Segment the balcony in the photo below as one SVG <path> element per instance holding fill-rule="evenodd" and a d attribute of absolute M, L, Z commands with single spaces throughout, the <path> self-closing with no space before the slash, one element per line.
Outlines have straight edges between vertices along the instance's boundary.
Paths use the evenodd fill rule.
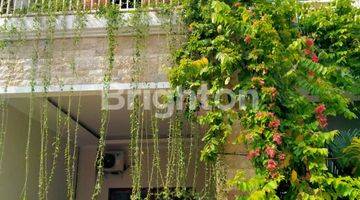
<path fill-rule="evenodd" d="M 99 8 L 106 5 L 111 4 L 118 6 L 120 11 L 126 11 L 133 10 L 138 7 L 145 7 L 153 9 L 167 3 L 171 3 L 171 0 L 0 0 L 0 16 L 2 17 L 31 15 L 36 14 L 46 14 L 50 11 L 60 14 L 72 14 L 70 13 L 81 11 L 81 12 L 94 13 L 99 10 Z"/>

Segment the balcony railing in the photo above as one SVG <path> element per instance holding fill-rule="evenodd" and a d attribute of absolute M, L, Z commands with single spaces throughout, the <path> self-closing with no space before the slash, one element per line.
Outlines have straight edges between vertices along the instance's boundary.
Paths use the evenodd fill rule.
<path fill-rule="evenodd" d="M 120 10 L 131 10 L 136 8 L 140 6 L 148 6 L 153 8 L 168 3 L 170 3 L 174 0 L 0 0 L 0 16 L 25 15 L 37 13 L 42 12 L 45 14 L 49 12 L 49 11 L 61 13 L 68 13 L 82 11 L 92 12 L 96 12 L 100 7 L 105 5 L 112 4 L 118 6 Z"/>

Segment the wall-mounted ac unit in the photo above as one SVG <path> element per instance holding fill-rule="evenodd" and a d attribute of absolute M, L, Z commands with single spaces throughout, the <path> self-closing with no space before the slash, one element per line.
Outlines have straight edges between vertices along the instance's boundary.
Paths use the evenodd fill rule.
<path fill-rule="evenodd" d="M 106 151 L 104 157 L 104 173 L 107 174 L 119 174 L 125 171 L 126 170 L 125 155 L 123 151 Z"/>

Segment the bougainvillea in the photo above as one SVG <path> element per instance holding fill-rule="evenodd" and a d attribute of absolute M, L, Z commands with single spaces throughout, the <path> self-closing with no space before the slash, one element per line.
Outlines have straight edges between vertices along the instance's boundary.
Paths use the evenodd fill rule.
<path fill-rule="evenodd" d="M 326 165 L 328 153 L 326 145 L 336 135 L 338 131 L 325 131 L 328 116 L 342 115 L 348 118 L 357 117 L 349 108 L 351 101 L 346 94 L 356 83 L 355 73 L 349 68 L 359 62 L 359 57 L 354 56 L 358 47 L 351 46 L 352 42 L 358 43 L 359 38 L 352 34 L 346 40 L 349 53 L 344 59 L 352 62 L 351 66 L 345 66 L 346 62 L 338 63 L 338 58 L 329 58 L 330 53 L 338 55 L 342 48 L 331 49 L 331 43 L 337 41 L 318 38 L 326 32 L 317 34 L 310 31 L 318 28 L 311 25 L 311 19 L 318 20 L 314 26 L 328 26 L 324 20 L 318 22 L 322 15 L 330 15 L 346 5 L 347 13 L 359 13 L 358 9 L 351 6 L 351 2 L 346 0 L 336 2 L 326 6 L 327 13 L 323 13 L 316 8 L 302 5 L 294 0 L 270 1 L 222 1 L 210 0 L 204 1 L 186 0 L 183 12 L 184 21 L 188 27 L 188 40 L 177 54 L 177 64 L 170 73 L 170 81 L 174 87 L 179 86 L 188 89 L 198 90 L 201 84 L 207 83 L 210 104 L 213 109 L 198 113 L 199 122 L 207 127 L 203 142 L 202 159 L 211 162 L 216 160 L 230 134 L 240 130 L 233 130 L 233 124 L 240 121 L 242 133 L 236 141 L 247 146 L 248 152 L 247 158 L 252 162 L 257 175 L 250 179 L 244 178 L 240 172 L 231 182 L 252 199 L 328 199 L 341 197 L 358 198 L 360 193 L 359 180 L 349 177 L 335 177 L 329 173 Z M 235 107 L 228 109 L 219 109 L 218 105 L 230 101 L 226 96 L 219 101 L 214 98 L 216 92 L 225 88 L 233 92 L 240 98 L 239 90 L 246 91 L 256 91 L 259 99 L 257 106 Z M 355 26 L 356 17 L 346 20 L 338 16 L 350 27 Z M 339 76 L 342 71 L 344 76 Z M 327 63 L 331 59 L 331 64 Z"/>

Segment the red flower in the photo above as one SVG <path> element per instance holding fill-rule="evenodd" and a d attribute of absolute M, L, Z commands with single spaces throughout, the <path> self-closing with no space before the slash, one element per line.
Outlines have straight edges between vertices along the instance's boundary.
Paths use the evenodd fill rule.
<path fill-rule="evenodd" d="M 313 78 L 315 76 L 315 72 L 311 70 L 308 72 L 308 76 L 311 78 Z"/>
<path fill-rule="evenodd" d="M 260 154 L 260 149 L 258 148 L 255 150 L 253 150 L 249 151 L 248 156 L 247 154 L 247 159 L 251 160 L 252 159 L 255 157 L 259 156 Z"/>
<path fill-rule="evenodd" d="M 279 159 L 282 161 L 285 160 L 286 156 L 284 153 L 282 153 L 279 155 Z"/>
<path fill-rule="evenodd" d="M 317 119 L 319 123 L 320 127 L 324 128 L 328 125 L 327 118 L 325 116 L 321 115 L 317 117 Z"/>
<path fill-rule="evenodd" d="M 320 114 L 321 114 L 326 110 L 326 106 L 323 104 L 318 105 L 315 109 L 315 113 L 319 115 Z"/>
<path fill-rule="evenodd" d="M 312 54 L 312 51 L 309 49 L 305 49 L 304 52 L 307 56 L 308 55 Z"/>
<path fill-rule="evenodd" d="M 319 105 L 315 108 L 316 118 L 320 126 L 320 127 L 324 128 L 328 125 L 327 120 L 328 119 L 324 116 L 323 112 L 327 109 L 326 108 L 324 104 L 321 104 Z"/>
<path fill-rule="evenodd" d="M 267 165 L 267 169 L 270 171 L 272 171 L 276 169 L 277 165 L 276 161 L 272 160 L 274 159 L 269 159 L 271 160 L 268 160 Z"/>
<path fill-rule="evenodd" d="M 270 129 L 271 128 L 277 129 L 280 125 L 280 120 L 276 119 L 274 120 L 270 122 L 269 123 L 268 125 Z"/>
<path fill-rule="evenodd" d="M 282 138 L 280 134 L 279 133 L 275 133 L 273 136 L 273 141 L 277 144 L 279 145 L 282 144 Z"/>
<path fill-rule="evenodd" d="M 314 43 L 313 39 L 308 38 L 306 41 L 306 45 L 309 47 L 311 47 L 315 44 Z"/>
<path fill-rule="evenodd" d="M 312 61 L 316 63 L 320 62 L 319 61 L 319 59 L 317 55 L 315 54 L 313 54 L 312 57 Z"/>
<path fill-rule="evenodd" d="M 245 40 L 244 38 L 244 42 L 247 44 L 250 44 L 252 39 L 251 40 L 251 36 L 250 35 L 246 35 Z"/>
<path fill-rule="evenodd" d="M 268 147 L 267 146 L 265 150 L 266 154 L 270 157 L 268 158 L 274 158 L 276 153 L 275 149 L 269 146 Z"/>

